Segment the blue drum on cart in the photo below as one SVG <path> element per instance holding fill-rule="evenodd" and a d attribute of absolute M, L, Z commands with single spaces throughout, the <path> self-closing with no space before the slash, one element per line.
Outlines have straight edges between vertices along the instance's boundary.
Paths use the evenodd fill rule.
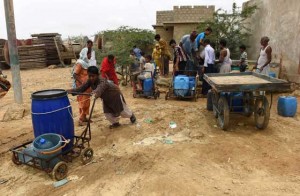
<path fill-rule="evenodd" d="M 145 96 L 149 96 L 153 95 L 153 80 L 152 78 L 148 78 L 144 80 L 143 84 L 143 88 L 144 94 Z"/>
<path fill-rule="evenodd" d="M 189 91 L 190 85 L 190 81 L 188 76 L 183 75 L 179 75 L 175 77 L 174 82 L 174 93 L 176 96 L 180 96 L 183 97 L 187 95 Z"/>
<path fill-rule="evenodd" d="M 285 117 L 294 117 L 297 111 L 297 98 L 292 96 L 280 96 L 278 99 L 278 104 L 277 106 L 278 114 Z"/>
<path fill-rule="evenodd" d="M 43 134 L 48 133 L 55 133 L 63 136 L 67 139 L 70 139 L 71 141 L 62 151 L 68 151 L 73 146 L 74 132 L 74 123 L 72 115 L 72 110 L 67 94 L 66 90 L 56 89 L 50 90 L 38 91 L 32 94 L 31 99 L 32 97 L 32 120 L 34 132 L 34 136 L 37 137 Z"/>

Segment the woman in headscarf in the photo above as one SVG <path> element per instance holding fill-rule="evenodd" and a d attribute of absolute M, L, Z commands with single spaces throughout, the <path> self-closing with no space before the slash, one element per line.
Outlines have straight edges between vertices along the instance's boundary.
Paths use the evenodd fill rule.
<path fill-rule="evenodd" d="M 161 75 L 163 75 L 163 69 L 161 61 L 161 51 L 160 46 L 157 42 L 157 44 L 155 44 L 155 48 L 153 50 L 152 57 L 155 63 L 157 68 L 159 68 Z"/>
<path fill-rule="evenodd" d="M 85 83 L 88 79 L 88 75 L 87 70 L 89 66 L 89 60 L 91 57 L 91 50 L 87 50 L 87 52 L 79 59 L 77 61 L 74 67 L 73 73 L 74 83 L 73 88 L 76 88 L 80 86 Z M 89 115 L 90 99 L 90 97 L 86 95 L 79 95 L 78 94 L 77 99 L 79 106 L 79 126 L 82 126 L 85 122 L 89 122 L 88 121 L 87 115 Z M 91 88 L 88 88 L 85 92 L 85 93 L 89 93 L 91 92 Z"/>

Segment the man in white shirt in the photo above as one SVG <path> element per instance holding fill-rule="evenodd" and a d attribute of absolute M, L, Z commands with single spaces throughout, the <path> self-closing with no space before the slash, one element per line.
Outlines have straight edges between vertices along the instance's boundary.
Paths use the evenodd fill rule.
<path fill-rule="evenodd" d="M 205 50 L 204 62 L 204 66 L 202 70 L 202 71 L 204 74 L 209 73 L 213 73 L 214 71 L 215 56 L 215 52 L 213 48 L 212 48 L 210 44 L 210 40 L 209 39 L 205 39 L 203 43 L 204 43 L 204 48 L 205 46 L 204 52 Z M 204 80 L 203 79 L 202 92 L 203 96 L 205 97 L 207 94 L 209 89 L 211 89 L 210 85 Z"/>
<path fill-rule="evenodd" d="M 96 58 L 95 56 L 95 52 L 92 47 L 93 47 L 93 43 L 90 39 L 89 41 L 88 39 L 86 47 L 82 49 L 80 53 L 80 57 L 79 58 L 83 60 L 84 60 L 84 59 L 86 56 L 88 50 L 89 50 L 93 51 L 91 53 L 91 58 L 89 60 L 89 66 L 97 66 Z"/>

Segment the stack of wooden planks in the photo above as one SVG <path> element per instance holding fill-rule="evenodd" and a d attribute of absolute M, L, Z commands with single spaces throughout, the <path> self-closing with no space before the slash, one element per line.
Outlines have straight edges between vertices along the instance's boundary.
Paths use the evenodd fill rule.
<path fill-rule="evenodd" d="M 46 63 L 47 65 L 60 64 L 60 61 L 59 56 L 55 42 L 55 40 L 56 40 L 58 47 L 60 51 L 63 51 L 63 46 L 62 42 L 61 35 L 57 33 L 44 33 L 40 34 L 32 34 L 31 36 L 34 38 L 32 43 L 34 44 L 32 45 L 39 45 L 43 44 L 45 45 L 46 55 Z"/>
<path fill-rule="evenodd" d="M 23 69 L 39 68 L 43 68 L 46 67 L 47 63 L 47 58 L 46 54 L 45 45 L 43 44 L 39 44 L 41 45 L 29 45 L 19 46 L 18 48 L 19 60 L 20 68 Z"/>

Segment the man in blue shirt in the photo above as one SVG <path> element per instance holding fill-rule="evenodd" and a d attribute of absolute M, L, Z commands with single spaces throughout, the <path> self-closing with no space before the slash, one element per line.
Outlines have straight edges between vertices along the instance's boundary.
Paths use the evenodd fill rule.
<path fill-rule="evenodd" d="M 182 38 L 179 45 L 183 50 L 187 58 L 187 62 L 186 69 L 187 70 L 191 72 L 188 74 L 194 75 L 194 73 L 197 69 L 196 51 L 197 51 L 196 43 L 195 38 L 196 40 L 197 35 L 196 31 L 191 32 L 193 33 L 183 36 Z"/>
<path fill-rule="evenodd" d="M 210 35 L 212 32 L 212 31 L 211 27 L 207 27 L 204 32 L 202 32 L 199 34 L 198 35 L 196 38 L 196 43 L 198 50 L 202 44 L 203 46 L 203 42 L 206 36 Z"/>
<path fill-rule="evenodd" d="M 181 40 L 179 46 L 180 44 L 180 46 L 183 50 L 185 54 L 186 54 L 188 58 L 192 59 L 192 57 L 196 54 L 194 54 L 197 50 L 196 46 L 196 42 L 195 40 L 197 36 L 197 34 L 194 30 L 192 33 L 188 35 L 184 35 Z"/>

